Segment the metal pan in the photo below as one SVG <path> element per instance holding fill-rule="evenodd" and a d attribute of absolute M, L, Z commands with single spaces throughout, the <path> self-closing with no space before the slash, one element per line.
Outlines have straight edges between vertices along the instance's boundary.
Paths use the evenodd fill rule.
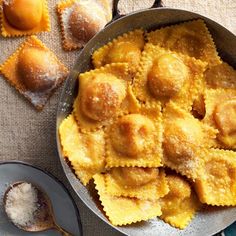
<path fill-rule="evenodd" d="M 70 183 L 83 202 L 99 217 L 114 228 L 123 233 L 129 235 L 153 235 L 168 236 L 172 235 L 179 236 L 185 235 L 192 236 L 202 236 L 213 235 L 226 227 L 235 221 L 236 217 L 236 208 L 209 208 L 205 211 L 199 212 L 187 228 L 183 230 L 179 230 L 172 227 L 160 220 L 155 219 L 148 222 L 139 223 L 124 227 L 113 227 L 101 211 L 94 195 L 96 194 L 81 184 L 65 161 L 62 154 L 58 133 L 58 128 L 62 120 L 71 112 L 74 99 L 77 94 L 78 86 L 76 79 L 79 73 L 84 72 L 91 68 L 91 55 L 93 51 L 107 43 L 117 36 L 134 29 L 141 28 L 148 30 L 184 21 L 201 18 L 205 21 L 213 37 L 220 55 L 223 59 L 236 68 L 236 36 L 234 35 L 221 25 L 206 17 L 192 12 L 178 9 L 164 8 L 156 8 L 136 12 L 120 18 L 112 22 L 89 41 L 82 51 L 78 55 L 78 59 L 65 84 L 63 89 L 58 107 L 57 118 L 57 142 L 60 159 L 62 165 L 65 173 Z M 119 1 L 115 1 L 115 7 Z M 156 1 L 155 6 L 160 2 Z M 116 6 L 114 9 L 117 10 Z"/>

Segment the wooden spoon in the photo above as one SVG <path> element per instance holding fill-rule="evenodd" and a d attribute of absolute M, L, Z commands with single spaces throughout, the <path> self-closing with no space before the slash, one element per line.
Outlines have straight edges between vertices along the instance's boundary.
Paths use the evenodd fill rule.
<path fill-rule="evenodd" d="M 15 187 L 23 183 L 28 183 L 26 182 L 20 181 L 22 182 L 16 182 L 11 185 L 6 191 L 3 198 L 4 206 L 5 211 L 10 221 L 17 227 L 25 231 L 30 232 L 39 232 L 51 229 L 54 229 L 61 233 L 61 235 L 66 236 L 72 236 L 72 234 L 68 232 L 56 223 L 54 214 L 51 202 L 48 196 L 40 187 L 30 183 L 37 191 L 38 202 L 38 206 L 39 206 L 35 214 L 34 220 L 30 225 L 24 226 L 17 224 L 14 223 L 9 216 L 6 211 L 6 205 L 7 195 L 10 190 Z"/>

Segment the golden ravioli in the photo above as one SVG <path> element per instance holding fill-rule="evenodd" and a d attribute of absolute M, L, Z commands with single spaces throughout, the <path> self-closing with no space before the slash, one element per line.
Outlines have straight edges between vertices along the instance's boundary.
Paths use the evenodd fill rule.
<path fill-rule="evenodd" d="M 113 168 L 105 174 L 106 185 L 106 189 L 107 193 L 113 196 L 136 197 L 134 198 L 143 199 L 156 200 L 166 195 L 169 191 L 167 182 L 165 178 L 165 174 L 163 170 L 161 170 L 154 168 L 132 167 L 116 167 L 118 168 Z"/>
<path fill-rule="evenodd" d="M 11 37 L 36 34 L 43 31 L 50 31 L 50 24 L 47 4 L 47 0 L 15 0 L 7 1 L 1 0 L 0 3 L 2 6 L 2 10 L 0 11 L 1 31 L 2 36 L 7 37 Z"/>
<path fill-rule="evenodd" d="M 215 65 L 220 64 L 220 59 L 217 52 L 212 38 L 203 20 L 200 19 L 186 22 L 162 28 L 151 32 L 147 34 L 147 38 L 150 43 L 178 52 L 185 54 L 191 57 L 194 57 L 203 61 L 207 62 L 211 65 Z"/>
<path fill-rule="evenodd" d="M 59 128 L 59 132 L 62 149 L 64 157 L 70 161 L 71 165 L 75 172 L 75 173 L 85 186 L 93 176 L 94 174 L 99 173 L 105 169 L 105 165 L 104 148 L 105 147 L 104 134 L 103 130 L 87 133 L 81 133 L 78 127 L 73 115 L 69 115 L 66 119 L 63 120 Z"/>
<path fill-rule="evenodd" d="M 169 103 L 169 105 L 165 108 L 163 116 L 163 124 L 164 128 L 163 141 L 163 164 L 170 168 L 175 170 L 179 173 L 188 177 L 194 179 L 196 178 L 200 168 L 202 164 L 202 160 L 198 158 L 197 154 L 197 150 L 202 147 L 210 147 L 214 145 L 217 132 L 214 128 L 202 123 L 191 115 L 191 114 L 183 110 L 177 106 L 173 103 Z"/>
<path fill-rule="evenodd" d="M 166 222 L 175 227 L 182 229 L 186 227 L 194 216 L 196 212 L 200 207 L 200 203 L 197 198 L 195 194 L 191 189 L 190 185 L 182 176 L 176 175 L 168 175 L 166 176 L 169 186 L 169 190 L 168 194 L 159 200 L 161 205 L 162 215 L 159 217 Z"/>
<path fill-rule="evenodd" d="M 199 158 L 204 159 L 204 165 L 203 170 L 196 180 L 195 185 L 195 189 L 201 202 L 212 205 L 221 206 L 236 206 L 236 153 L 232 151 L 213 149 L 205 150 L 200 153 Z"/>
<path fill-rule="evenodd" d="M 217 146 L 220 147 L 225 147 L 229 148 L 234 149 L 236 148 L 236 89 L 208 89 L 205 94 L 206 114 L 203 120 L 203 122 L 211 125 L 219 130 L 219 134 L 217 136 L 218 141 Z"/>
<path fill-rule="evenodd" d="M 129 167 L 133 166 L 146 167 L 158 167 L 162 165 L 161 163 L 162 151 L 161 147 L 162 137 L 162 122 L 161 118 L 160 105 L 150 104 L 140 108 L 140 109 L 137 113 L 125 115 L 119 118 L 110 126 L 108 128 L 106 132 L 106 149 L 107 153 L 106 155 L 107 167 L 116 167 L 125 166 Z"/>
<path fill-rule="evenodd" d="M 136 30 L 124 34 L 115 39 L 111 42 L 95 51 L 92 56 L 93 64 L 96 68 L 98 68 L 107 64 L 114 63 L 123 62 L 128 63 L 131 71 L 134 72 L 136 69 L 138 65 L 144 45 L 144 38 L 143 33 L 145 33 L 141 30 Z"/>
<path fill-rule="evenodd" d="M 182 54 L 179 54 L 151 44 L 146 44 L 141 60 L 139 69 L 134 79 L 133 87 L 134 93 L 138 99 L 144 102 L 152 100 L 156 101 L 160 101 L 164 104 L 171 100 L 176 102 L 182 107 L 190 110 L 192 104 L 194 99 L 198 94 L 202 87 L 203 81 L 203 73 L 206 68 L 206 63 L 201 62 L 200 60 L 196 60 Z"/>
<path fill-rule="evenodd" d="M 157 201 L 143 200 L 135 198 L 117 197 L 109 195 L 105 190 L 106 189 L 105 184 L 105 178 L 103 174 L 98 174 L 93 177 L 96 187 L 98 191 L 99 197 L 105 213 L 113 225 L 119 226 L 133 223 L 141 221 L 150 219 L 161 215 L 160 205 Z"/>
<path fill-rule="evenodd" d="M 130 88 L 130 77 L 127 71 L 127 64 L 121 63 L 117 63 L 115 64 L 110 64 L 103 67 L 80 74 L 79 79 L 79 92 L 77 97 L 74 103 L 74 113 L 79 125 L 82 130 L 92 130 L 107 125 L 112 122 L 113 119 L 120 115 L 128 113 L 138 109 L 138 103 L 134 97 Z"/>
<path fill-rule="evenodd" d="M 65 50 L 70 50 L 77 49 L 82 47 L 98 32 L 111 20 L 111 9 L 109 5 L 109 0 L 99 0 L 95 1 L 91 0 L 84 1 L 80 0 L 61 0 L 57 5 L 57 11 L 60 23 L 62 34 L 62 45 Z"/>
<path fill-rule="evenodd" d="M 64 80 L 68 74 L 68 70 L 59 60 L 54 53 L 47 48 L 36 36 L 29 36 L 20 46 L 13 55 L 9 57 L 0 67 L 0 71 L 4 76 L 9 83 L 17 89 L 19 93 L 20 93 L 32 103 L 38 110 L 42 110 L 45 105 L 47 101 L 56 89 Z"/>

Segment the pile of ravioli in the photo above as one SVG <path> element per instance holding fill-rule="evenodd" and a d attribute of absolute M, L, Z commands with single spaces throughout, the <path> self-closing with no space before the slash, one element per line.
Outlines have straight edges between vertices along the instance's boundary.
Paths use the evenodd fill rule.
<path fill-rule="evenodd" d="M 9 83 L 21 94 L 30 101 L 33 106 L 38 110 L 42 110 L 49 99 L 58 87 L 61 85 L 68 75 L 69 71 L 67 68 L 47 46 L 39 39 L 34 35 L 43 32 L 50 32 L 50 17 L 47 0 L 0 0 L 0 34 L 4 37 L 8 38 L 28 36 L 24 42 L 18 47 L 16 51 L 3 62 L 0 66 L 0 72 Z M 111 0 L 61 0 L 56 4 L 56 8 L 60 26 L 62 38 L 62 45 L 63 49 L 68 51 L 81 48 L 98 32 L 112 19 Z"/>
<path fill-rule="evenodd" d="M 159 217 L 171 226 L 183 229 L 190 223 L 196 213 L 204 204 L 216 206 L 236 206 L 236 132 L 236 71 L 219 57 L 212 38 L 203 20 L 199 19 L 170 26 L 148 32 L 138 29 L 120 36 L 94 52 L 92 58 L 94 69 L 79 75 L 79 91 L 73 105 L 73 111 L 61 124 L 59 130 L 62 149 L 65 159 L 69 161 L 76 175 L 85 186 L 90 180 L 94 181 L 103 210 L 113 225 L 125 225 L 152 218 Z"/>

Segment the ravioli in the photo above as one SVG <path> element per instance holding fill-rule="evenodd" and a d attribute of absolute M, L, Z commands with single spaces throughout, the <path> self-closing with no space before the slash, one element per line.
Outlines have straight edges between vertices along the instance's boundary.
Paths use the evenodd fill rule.
<path fill-rule="evenodd" d="M 104 135 L 104 131 L 102 130 L 97 131 L 86 134 L 82 133 L 78 128 L 77 123 L 73 115 L 69 115 L 66 119 L 64 119 L 60 125 L 59 130 L 60 139 L 63 153 L 64 157 L 69 160 L 77 176 L 85 186 L 94 175 L 94 174 L 99 173 L 105 169 L 105 161 L 104 150 L 105 146 Z"/>
<path fill-rule="evenodd" d="M 131 114 L 125 115 L 117 119 L 113 124 L 109 126 L 106 132 L 106 155 L 107 167 L 130 167 L 134 166 L 145 167 L 158 167 L 162 165 L 161 163 L 162 151 L 161 147 L 162 139 L 162 121 L 160 109 L 160 105 L 158 106 L 155 104 L 146 105 L 146 106 L 141 107 L 139 112 Z"/>
<path fill-rule="evenodd" d="M 139 105 L 132 93 L 130 86 L 130 76 L 127 71 L 127 64 L 121 63 L 114 63 L 101 68 L 89 71 L 79 75 L 79 92 L 77 97 L 74 103 L 74 113 L 80 127 L 84 130 L 93 130 L 101 127 L 106 126 L 110 123 L 119 115 L 134 111 L 138 109 Z"/>
<path fill-rule="evenodd" d="M 95 68 L 79 75 L 79 92 L 74 102 L 72 114 L 62 122 L 59 132 L 64 156 L 70 163 L 80 181 L 85 185 L 93 178 L 104 213 L 113 225 L 122 226 L 159 217 L 168 224 L 179 229 L 185 229 L 203 204 L 218 206 L 236 206 L 236 75 L 234 69 L 219 58 L 212 38 L 203 20 L 193 20 L 148 33 L 137 29 L 120 36 L 95 51 L 92 56 L 92 63 Z"/>
<path fill-rule="evenodd" d="M 116 167 L 118 168 L 113 168 L 105 174 L 106 185 L 106 189 L 107 193 L 113 196 L 134 197 L 140 199 L 156 200 L 166 195 L 169 191 L 167 182 L 165 176 L 165 171 L 154 168 L 132 167 Z"/>
<path fill-rule="evenodd" d="M 201 152 L 200 158 L 204 159 L 204 164 L 202 174 L 197 177 L 195 184 L 195 189 L 201 202 L 212 205 L 221 206 L 236 206 L 236 153 L 232 151 L 216 149 L 207 149 Z"/>
<path fill-rule="evenodd" d="M 0 67 L 0 71 L 4 76 L 9 83 L 13 86 L 37 108 L 35 109 L 41 110 L 44 106 L 49 98 L 55 90 L 64 80 L 68 74 L 68 70 L 50 50 L 35 36 L 30 36 L 17 50 L 14 54 L 7 59 Z"/>
<path fill-rule="evenodd" d="M 196 212 L 200 207 L 200 203 L 190 185 L 183 177 L 178 175 L 173 174 L 166 176 L 168 182 L 169 190 L 168 194 L 159 200 L 161 205 L 162 215 L 159 217 L 171 225 L 177 228 L 183 229 L 187 226 L 194 216 Z"/>
<path fill-rule="evenodd" d="M 208 62 L 211 66 L 215 65 L 220 64 L 220 59 L 217 52 L 215 45 L 211 36 L 203 20 L 199 19 L 165 27 L 151 32 L 147 34 L 147 40 L 151 43 L 180 53 Z"/>
<path fill-rule="evenodd" d="M 203 122 L 211 125 L 219 130 L 219 134 L 217 136 L 218 141 L 216 146 L 221 147 L 225 147 L 231 149 L 236 149 L 236 94 L 236 90 L 232 89 L 224 89 L 221 88 L 217 89 L 210 89 L 206 90 L 205 98 L 206 110 L 206 114 L 203 120 Z"/>
<path fill-rule="evenodd" d="M 82 47 L 98 32 L 111 20 L 111 13 L 112 11 L 110 7 L 109 0 L 100 0 L 96 1 L 88 0 L 90 1 L 74 0 L 61 0 L 57 5 L 57 11 L 60 23 L 61 30 L 62 34 L 62 45 L 64 49 L 69 51 L 71 50 L 78 49 Z"/>
<path fill-rule="evenodd" d="M 50 31 L 50 23 L 48 9 L 47 4 L 47 0 L 18 0 L 6 1 L 2 0 L 0 3 L 2 6 L 2 11 L 0 11 L 0 20 L 2 24 L 1 27 L 1 32 L 2 36 L 7 37 L 11 37 L 35 34 L 44 31 Z"/>
<path fill-rule="evenodd" d="M 143 102 L 150 101 L 161 101 L 163 105 L 167 104 L 170 100 L 174 101 L 184 108 L 190 110 L 192 104 L 194 99 L 198 94 L 202 87 L 203 83 L 203 73 L 206 68 L 206 63 L 204 63 L 199 60 L 182 55 L 151 44 L 146 44 L 141 60 L 139 69 L 134 79 L 133 87 L 134 93 L 139 100 Z"/>
<path fill-rule="evenodd" d="M 130 64 L 129 65 L 129 67 L 132 72 L 135 72 L 138 66 L 141 55 L 144 45 L 144 38 L 143 34 L 144 34 L 143 30 L 136 30 L 129 32 L 122 35 L 110 42 L 104 46 L 98 49 L 93 53 L 92 58 L 93 64 L 95 68 L 98 68 L 107 64 L 114 63 L 121 63 L 121 62 Z"/>
<path fill-rule="evenodd" d="M 108 194 L 105 190 L 106 189 L 105 184 L 105 178 L 103 174 L 98 174 L 93 177 L 99 196 L 104 211 L 107 216 L 112 224 L 118 226 L 125 225 L 154 218 L 161 215 L 161 209 L 160 205 L 157 201 L 143 200 L 135 198 L 119 197 L 112 196 Z"/>
<path fill-rule="evenodd" d="M 217 130 L 207 125 L 202 123 L 191 115 L 191 114 L 178 107 L 175 103 L 170 103 L 164 111 L 163 118 L 164 133 L 163 136 L 163 164 L 168 167 L 175 170 L 175 171 L 192 179 L 196 178 L 200 170 L 202 164 L 202 160 L 198 157 L 197 152 L 201 147 L 211 147 L 215 145 L 215 139 L 217 134 Z"/>

